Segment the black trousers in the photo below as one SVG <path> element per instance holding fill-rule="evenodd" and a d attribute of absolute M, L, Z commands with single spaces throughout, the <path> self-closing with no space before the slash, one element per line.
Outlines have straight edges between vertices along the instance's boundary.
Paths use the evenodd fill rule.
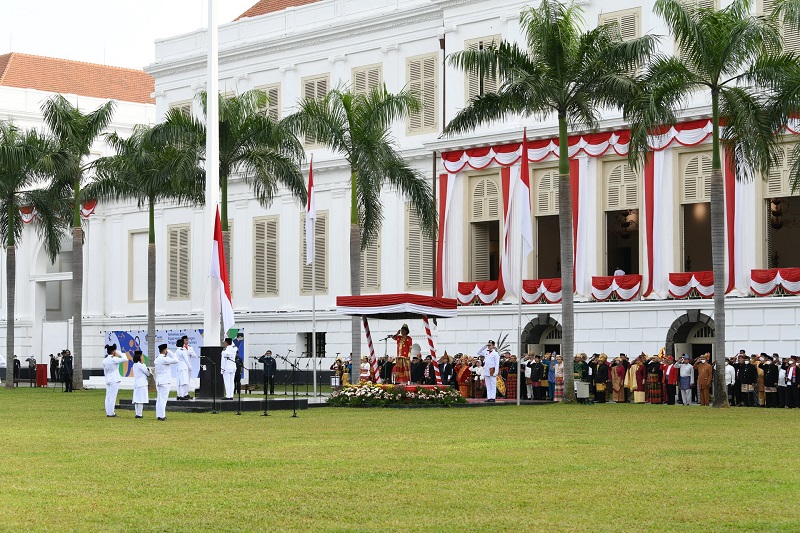
<path fill-rule="evenodd" d="M 667 389 L 667 404 L 670 405 L 674 405 L 675 403 L 676 392 L 677 386 L 668 384 L 666 385 Z"/>
<path fill-rule="evenodd" d="M 778 407 L 778 392 L 765 392 L 766 406 L 768 408 L 773 408 Z"/>
<path fill-rule="evenodd" d="M 65 373 L 61 375 L 63 380 L 65 388 L 63 389 L 67 392 L 71 392 L 74 390 L 72 378 L 72 374 L 70 373 Z"/>
<path fill-rule="evenodd" d="M 787 386 L 787 398 L 786 407 L 793 408 L 800 407 L 800 398 L 799 394 L 800 390 L 798 389 L 797 385 Z"/>
<path fill-rule="evenodd" d="M 778 406 L 779 408 L 783 408 L 787 405 L 786 400 L 786 392 L 787 388 L 785 386 L 781 387 L 777 387 L 778 393 L 777 392 L 778 402 Z"/>
<path fill-rule="evenodd" d="M 269 385 L 269 394 L 275 395 L 274 394 L 275 381 L 275 377 L 274 375 L 270 377 L 265 376 L 264 385 L 265 395 L 267 389 L 267 385 Z"/>

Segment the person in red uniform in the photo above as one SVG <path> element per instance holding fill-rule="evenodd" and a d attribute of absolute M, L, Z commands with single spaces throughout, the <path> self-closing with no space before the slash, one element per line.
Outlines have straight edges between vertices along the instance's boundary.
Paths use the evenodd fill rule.
<path fill-rule="evenodd" d="M 397 344 L 397 354 L 395 364 L 393 371 L 394 382 L 397 384 L 402 384 L 410 382 L 410 351 L 413 343 L 412 339 L 409 335 L 409 329 L 407 324 L 404 323 L 393 339 Z"/>

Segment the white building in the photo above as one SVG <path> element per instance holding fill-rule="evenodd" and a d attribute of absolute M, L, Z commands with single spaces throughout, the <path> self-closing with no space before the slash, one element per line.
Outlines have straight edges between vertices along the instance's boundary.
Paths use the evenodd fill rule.
<path fill-rule="evenodd" d="M 496 39 L 520 40 L 519 14 L 525 2 L 472 0 L 301 0 L 287 3 L 259 2 L 241 18 L 220 27 L 220 90 L 228 93 L 263 87 L 273 100 L 269 112 L 280 118 L 292 112 L 299 98 L 321 95 L 331 87 L 349 84 L 358 90 L 383 82 L 392 93 L 408 86 L 419 91 L 425 107 L 420 114 L 395 125 L 393 132 L 404 157 L 435 182 L 443 230 L 438 243 L 426 242 L 396 191 L 384 190 L 385 219 L 379 242 L 364 253 L 362 293 L 436 293 L 487 304 L 461 306 L 458 318 L 439 322 L 436 338 L 440 352 L 473 351 L 487 339 L 517 330 L 518 231 L 505 215 L 510 198 L 509 184 L 518 174 L 523 126 L 528 128 L 535 249 L 523 272 L 528 298 L 537 302 L 523 305 L 522 340 L 529 350 L 557 349 L 560 342 L 560 305 L 548 303 L 536 289 L 558 290 L 547 280 L 559 278 L 555 146 L 557 132 L 555 117 L 545 122 L 511 119 L 460 138 L 439 139 L 442 128 L 482 86 L 479 80 L 443 64 L 447 54 Z M 617 114 L 608 113 L 595 136 L 585 132 L 572 140 L 576 219 L 576 351 L 652 353 L 663 347 L 679 353 L 713 349 L 713 306 L 710 299 L 685 297 L 707 294 L 708 278 L 700 272 L 711 270 L 708 180 L 710 173 L 709 107 L 700 93 L 683 113 L 684 123 L 662 139 L 651 166 L 637 175 L 625 164 L 625 126 Z M 260 206 L 243 182 L 234 179 L 229 191 L 233 259 L 230 268 L 237 325 L 245 328 L 250 354 L 269 348 L 280 354 L 310 352 L 311 310 L 311 271 L 303 261 L 303 208 L 284 190 L 267 210 Z M 788 190 L 785 166 L 764 182 L 738 183 L 727 177 L 729 297 L 727 301 L 728 351 L 791 353 L 800 351 L 797 323 L 798 297 L 754 297 L 751 288 L 752 269 L 800 266 L 800 200 Z M 143 330 L 146 323 L 146 214 L 132 206 L 100 206 L 89 220 L 88 235 L 114 258 L 93 263 L 88 251 L 85 319 L 86 367 L 97 366 L 105 330 Z M 349 172 L 342 158 L 315 145 L 306 147 L 314 156 L 317 211 L 317 306 L 318 350 L 330 357 L 349 354 L 350 319 L 335 314 L 335 297 L 349 293 L 348 256 Z M 206 276 L 200 243 L 211 234 L 202 224 L 202 210 L 166 206 L 157 211 L 158 280 L 156 309 L 158 329 L 201 328 Z M 157 41 L 155 61 L 145 70 L 155 78 L 156 116 L 160 119 L 173 106 L 189 106 L 199 115 L 196 95 L 205 88 L 206 31 L 199 31 Z M 587 26 L 616 19 L 626 36 L 669 33 L 647 0 L 621 0 L 610 5 L 592 0 L 583 3 Z M 398 330 L 400 323 L 371 323 L 374 339 Z M 766 292 L 778 272 L 755 273 L 758 291 Z M 783 271 L 789 291 L 800 291 L 795 271 Z M 423 325 L 411 323 L 411 334 L 425 347 Z M 618 268 L 637 277 L 607 278 Z M 187 268 L 171 268 L 170 259 L 182 257 Z M 661 50 L 672 53 L 675 44 L 665 36 Z M 502 272 L 506 291 L 497 286 Z"/>

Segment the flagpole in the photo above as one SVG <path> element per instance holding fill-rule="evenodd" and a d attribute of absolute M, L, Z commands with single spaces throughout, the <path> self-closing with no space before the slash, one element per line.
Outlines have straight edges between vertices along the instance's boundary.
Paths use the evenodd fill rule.
<path fill-rule="evenodd" d="M 216 0 L 208 0 L 208 39 L 206 129 L 206 169 L 204 227 L 206 236 L 212 234 L 219 201 L 219 112 L 218 89 L 218 37 L 216 7 Z M 214 283 L 209 284 L 209 277 L 206 286 L 213 288 L 206 291 L 204 311 L 204 344 L 208 346 L 217 346 L 221 344 L 220 314 L 216 310 L 219 305 L 220 295 Z M 210 271 L 210 264 L 213 246 L 213 241 L 209 241 L 209 245 L 205 249 L 206 273 Z"/>
<path fill-rule="evenodd" d="M 314 360 L 313 383 L 314 397 L 317 397 L 317 372 L 316 349 L 316 273 L 315 265 L 316 259 L 315 256 L 311 263 L 312 267 L 312 356 Z"/>
<path fill-rule="evenodd" d="M 518 339 L 517 376 L 518 387 L 517 394 L 517 405 L 520 405 L 521 390 L 522 382 L 524 378 L 524 374 L 521 373 L 522 349 L 521 326 L 522 316 L 523 280 L 524 248 L 522 231 L 520 227 L 520 250 L 519 273 L 518 311 L 517 309 L 518 334 L 517 339 Z M 522 157 L 526 157 L 525 153 Z"/>

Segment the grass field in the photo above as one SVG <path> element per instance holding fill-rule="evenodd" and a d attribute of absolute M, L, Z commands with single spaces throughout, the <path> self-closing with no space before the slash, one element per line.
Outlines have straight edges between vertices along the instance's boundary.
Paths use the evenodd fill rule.
<path fill-rule="evenodd" d="M 254 413 L 196 414 L 169 413 L 167 423 L 157 422 L 152 410 L 136 421 L 131 411 L 120 411 L 114 420 L 103 416 L 103 391 L 78 391 L 69 395 L 46 389 L 0 389 L 0 439 L 4 452 L 0 461 L 0 530 L 218 531 L 800 531 L 800 461 L 796 459 L 800 422 L 800 410 L 731 409 L 719 411 L 699 407 L 632 405 L 486 407 L 443 409 L 310 409 L 291 419 L 291 412 L 276 412 L 267 418 Z"/>

